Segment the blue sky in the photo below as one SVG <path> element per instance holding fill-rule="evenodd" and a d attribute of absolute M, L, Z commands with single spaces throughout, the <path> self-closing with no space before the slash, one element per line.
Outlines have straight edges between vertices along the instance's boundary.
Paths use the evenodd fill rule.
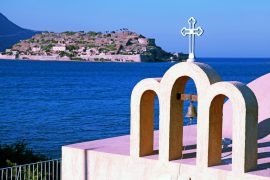
<path fill-rule="evenodd" d="M 134 0 L 130 1 L 126 0 L 1 0 L 0 12 L 7 16 L 13 22 L 23 27 L 36 30 L 46 30 L 59 32 L 69 30 L 77 31 L 82 30 L 88 31 L 92 30 L 97 31 L 116 30 L 124 27 L 152 38 L 156 38 L 156 43 L 164 49 L 171 52 L 188 52 L 188 38 L 180 36 L 180 29 L 184 26 L 188 26 L 187 21 L 189 17 L 194 16 L 198 21 L 197 25 L 202 27 L 205 31 L 204 35 L 196 39 L 196 53 L 197 57 L 270 57 L 270 0 L 264 0 L 257 1 L 249 0 L 228 0 L 224 1 L 208 0 Z"/>

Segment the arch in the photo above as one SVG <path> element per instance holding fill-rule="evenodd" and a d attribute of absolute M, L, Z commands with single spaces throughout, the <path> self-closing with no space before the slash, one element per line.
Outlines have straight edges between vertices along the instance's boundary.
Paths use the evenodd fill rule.
<path fill-rule="evenodd" d="M 233 142 L 232 171 L 243 173 L 248 171 L 255 167 L 257 163 L 257 136 L 258 106 L 256 98 L 253 92 L 246 86 L 238 82 L 219 82 L 220 78 L 216 72 L 209 66 L 201 63 L 178 63 L 171 67 L 164 75 L 162 79 L 146 79 L 139 82 L 133 90 L 131 97 L 131 125 L 130 148 L 130 153 L 132 157 L 138 157 L 153 153 L 153 116 L 154 98 L 156 94 L 159 98 L 159 103 L 160 109 L 159 118 L 159 158 L 162 162 L 180 158 L 182 154 L 182 138 L 183 123 L 179 123 L 183 117 L 181 112 L 182 104 L 176 101 L 177 92 L 183 92 L 186 83 L 189 78 L 193 79 L 197 90 L 198 100 L 197 135 L 197 151 L 196 166 L 199 168 L 205 168 L 219 163 L 221 150 L 220 151 L 222 132 L 222 116 L 221 110 L 223 106 L 222 101 L 225 95 L 230 99 L 233 105 Z"/>
<path fill-rule="evenodd" d="M 219 165 L 221 161 L 222 149 L 222 133 L 223 113 L 223 106 L 226 96 L 222 94 L 218 94 L 220 95 L 215 96 L 212 101 L 210 106 L 209 113 L 210 118 L 209 123 L 210 123 L 209 128 L 209 139 L 208 158 L 208 166 L 210 166 Z"/>
<path fill-rule="evenodd" d="M 212 85 L 204 99 L 205 103 L 203 112 L 205 125 L 201 132 L 203 134 L 199 134 L 199 141 L 203 141 L 205 145 L 199 152 L 201 166 L 207 167 L 220 164 L 221 158 L 222 129 L 222 112 L 224 97 L 227 96 L 231 101 L 233 110 L 232 129 L 233 134 L 232 135 L 233 144 L 232 155 L 232 171 L 242 173 L 249 171 L 257 166 L 257 136 L 258 114 L 258 107 L 256 98 L 253 92 L 248 87 L 241 83 L 237 82 L 219 82 Z"/>
<path fill-rule="evenodd" d="M 170 68 L 164 75 L 160 83 L 160 94 L 163 96 L 160 96 L 160 119 L 159 142 L 159 156 L 160 160 L 164 161 L 168 161 L 180 158 L 182 155 L 183 123 L 179 124 L 179 120 L 183 119 L 182 113 L 179 108 L 181 108 L 182 104 L 178 102 L 176 98 L 177 92 L 183 92 L 187 81 L 190 77 L 194 81 L 197 91 L 199 101 L 198 102 L 198 114 L 197 121 L 198 131 L 200 131 L 201 121 L 201 103 L 204 102 L 200 100 L 210 85 L 216 82 L 221 81 L 219 75 L 215 72 L 213 68 L 205 64 L 197 63 L 190 63 L 186 62 L 177 64 Z"/>
<path fill-rule="evenodd" d="M 130 141 L 130 155 L 133 157 L 139 157 L 152 154 L 153 153 L 154 131 L 154 102 L 155 96 L 159 97 L 159 84 L 160 78 L 153 79 L 155 78 L 149 78 L 141 81 L 135 86 L 132 92 L 131 97 L 131 108 Z"/>

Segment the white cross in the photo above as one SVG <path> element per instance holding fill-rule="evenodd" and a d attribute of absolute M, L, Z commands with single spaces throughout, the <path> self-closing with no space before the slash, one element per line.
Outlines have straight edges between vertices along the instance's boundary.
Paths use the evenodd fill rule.
<path fill-rule="evenodd" d="M 200 36 L 202 35 L 204 31 L 203 30 L 201 27 L 199 27 L 195 29 L 195 27 L 196 21 L 194 17 L 191 17 L 188 21 L 189 25 L 189 29 L 188 29 L 185 27 L 181 29 L 181 34 L 184 36 L 189 35 L 189 56 L 187 60 L 187 62 L 194 62 L 195 60 L 195 50 L 194 52 L 195 46 L 195 35 Z"/>

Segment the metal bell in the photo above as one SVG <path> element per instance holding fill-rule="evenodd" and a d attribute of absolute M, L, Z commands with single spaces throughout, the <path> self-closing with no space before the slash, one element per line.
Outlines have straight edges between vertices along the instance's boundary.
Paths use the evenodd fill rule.
<path fill-rule="evenodd" d="M 193 118 L 197 117 L 197 114 L 195 106 L 194 106 L 192 101 L 190 101 L 190 106 L 189 104 L 188 110 L 185 116 L 185 117 L 190 119 L 190 124 L 192 122 Z"/>

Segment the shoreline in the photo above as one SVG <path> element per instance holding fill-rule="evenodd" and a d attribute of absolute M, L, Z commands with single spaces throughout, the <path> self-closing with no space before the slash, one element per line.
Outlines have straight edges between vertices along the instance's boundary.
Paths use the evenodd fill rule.
<path fill-rule="evenodd" d="M 170 63 L 181 62 L 179 61 L 156 61 L 140 62 L 135 62 L 133 61 L 134 62 L 114 61 L 99 61 L 83 60 L 61 60 L 51 59 L 53 60 L 45 59 L 38 59 L 40 60 L 32 59 L 6 59 L 0 58 L 0 61 L 40 61 L 57 62 L 77 62 L 94 63 Z"/>
<path fill-rule="evenodd" d="M 180 61 L 182 60 L 178 58 L 160 57 L 152 56 L 148 55 L 138 54 L 127 55 L 121 54 L 113 55 L 109 54 L 95 55 L 84 55 L 76 57 L 71 57 L 55 55 L 49 55 L 51 56 L 45 55 L 12 55 L 0 54 L 0 59 L 4 59 L 31 60 L 38 60 L 59 61 L 76 61 L 97 62 L 161 62 Z"/>

